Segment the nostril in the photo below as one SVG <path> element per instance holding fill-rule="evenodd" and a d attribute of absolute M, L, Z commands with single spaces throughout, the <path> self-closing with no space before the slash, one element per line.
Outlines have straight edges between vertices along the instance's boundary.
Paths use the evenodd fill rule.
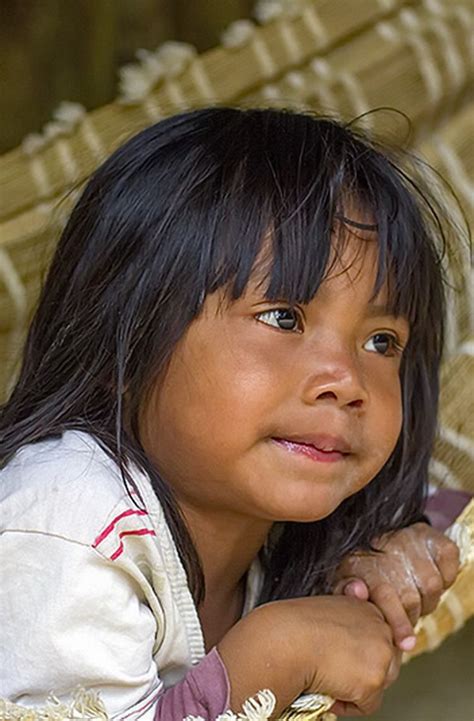
<path fill-rule="evenodd" d="M 335 393 L 331 391 L 327 391 L 322 393 L 317 396 L 318 400 L 331 399 L 337 400 L 337 397 Z"/>
<path fill-rule="evenodd" d="M 351 407 L 357 408 L 361 408 L 363 404 L 363 401 L 360 399 L 352 401 L 348 404 Z"/>

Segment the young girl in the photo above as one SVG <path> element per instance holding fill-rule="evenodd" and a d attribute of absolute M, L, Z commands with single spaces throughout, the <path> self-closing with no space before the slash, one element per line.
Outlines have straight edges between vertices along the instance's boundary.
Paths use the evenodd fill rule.
<path fill-rule="evenodd" d="M 29 334 L 20 376 L 0 422 L 1 568 L 0 692 L 13 703 L 38 708 L 52 691 L 66 705 L 77 686 L 99 692 L 110 718 L 177 720 L 193 713 L 211 719 L 266 687 L 275 693 L 277 714 L 303 692 L 325 692 L 337 700 L 335 710 L 343 714 L 371 712 L 398 671 L 400 649 L 413 647 L 412 631 L 403 610 L 405 592 L 418 599 L 418 612 L 426 612 L 457 572 L 455 547 L 422 523 L 391 536 L 394 557 L 412 541 L 399 576 L 386 576 L 391 554 L 375 557 L 378 570 L 351 592 L 375 603 L 330 594 L 334 583 L 345 579 L 340 565 L 346 555 L 420 519 L 436 418 L 439 364 L 442 345 L 443 292 L 438 241 L 443 241 L 433 204 L 390 157 L 349 128 L 329 119 L 281 111 L 216 108 L 195 111 L 165 120 L 128 141 L 92 176 L 63 233 Z"/>

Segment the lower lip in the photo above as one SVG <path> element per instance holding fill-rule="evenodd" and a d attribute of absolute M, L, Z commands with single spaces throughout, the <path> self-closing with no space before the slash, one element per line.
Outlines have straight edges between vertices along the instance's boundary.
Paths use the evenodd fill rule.
<path fill-rule="evenodd" d="M 332 463 L 343 460 L 348 454 L 335 451 L 327 451 L 321 450 L 313 446 L 281 439 L 272 438 L 272 441 L 279 446 L 291 453 L 302 455 L 314 461 L 325 463 Z"/>

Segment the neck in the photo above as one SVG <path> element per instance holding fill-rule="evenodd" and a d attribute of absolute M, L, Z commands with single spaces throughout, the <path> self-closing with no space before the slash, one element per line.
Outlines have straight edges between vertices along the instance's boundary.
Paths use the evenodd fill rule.
<path fill-rule="evenodd" d="M 271 527 L 272 522 L 248 518 L 220 511 L 200 508 L 182 502 L 180 505 L 189 528 L 203 567 L 206 586 L 206 596 L 225 603 L 231 600 L 242 586 L 242 580 L 265 541 Z"/>

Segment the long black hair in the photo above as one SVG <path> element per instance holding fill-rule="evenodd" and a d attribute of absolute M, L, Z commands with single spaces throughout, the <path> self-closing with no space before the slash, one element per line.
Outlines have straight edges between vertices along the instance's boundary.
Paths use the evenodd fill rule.
<path fill-rule="evenodd" d="M 173 116 L 141 132 L 116 151 L 91 177 L 61 237 L 28 336 L 18 381 L 0 416 L 0 464 L 6 462 L 21 446 L 74 429 L 91 433 L 120 466 L 126 484 L 133 484 L 133 463 L 149 475 L 164 510 L 197 604 L 203 599 L 204 581 L 200 562 L 170 485 L 161 477 L 143 451 L 138 432 L 139 408 L 191 322 L 198 316 L 206 295 L 224 286 L 233 300 L 245 290 L 268 228 L 272 228 L 272 262 L 268 272 L 268 299 L 287 299 L 289 303 L 309 303 L 327 274 L 334 226 L 343 211 L 344 197 L 354 199 L 370 212 L 375 224 L 379 259 L 377 286 L 388 280 L 393 313 L 408 316 L 412 333 L 402 363 L 403 427 L 396 448 L 373 482 L 345 501 L 329 517 L 314 523 L 278 523 L 261 554 L 265 576 L 260 602 L 327 591 L 332 567 L 350 550 L 368 547 L 376 535 L 408 524 L 418 517 L 424 501 L 428 464 L 436 426 L 439 366 L 443 342 L 444 291 L 441 261 L 447 241 L 436 200 L 396 158 L 346 124 L 311 114 L 269 109 L 210 108 Z"/>

